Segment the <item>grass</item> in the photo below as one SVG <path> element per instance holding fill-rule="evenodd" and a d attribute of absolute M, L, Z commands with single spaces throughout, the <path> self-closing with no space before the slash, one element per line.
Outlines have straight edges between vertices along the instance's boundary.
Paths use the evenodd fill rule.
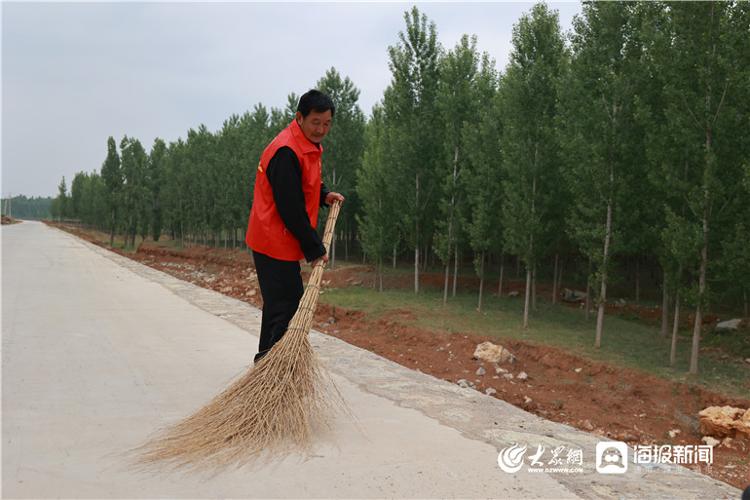
<path fill-rule="evenodd" d="M 595 324 L 595 313 L 588 322 L 581 311 L 539 300 L 538 309 L 531 317 L 529 330 L 522 330 L 522 316 L 523 302 L 520 298 L 485 296 L 482 314 L 476 311 L 477 296 L 473 293 L 460 293 L 443 307 L 442 292 L 427 289 L 416 295 L 411 290 L 387 290 L 382 293 L 363 287 L 350 287 L 343 289 L 330 289 L 321 298 L 321 302 L 342 307 L 364 311 L 376 317 L 387 317 L 389 313 L 405 309 L 412 312 L 415 319 L 407 323 L 432 330 L 493 336 L 501 340 L 505 338 L 518 339 L 562 348 L 590 359 L 607 362 L 647 372 L 667 379 L 701 385 L 707 388 L 733 396 L 746 398 L 750 396 L 750 369 L 736 353 L 748 348 L 748 335 L 741 332 L 719 338 L 713 333 L 705 334 L 701 347 L 720 347 L 716 351 L 702 352 L 699 362 L 700 373 L 696 377 L 687 375 L 690 350 L 690 332 L 681 332 L 678 343 L 677 364 L 674 368 L 668 366 L 669 340 L 660 338 L 658 329 L 637 320 L 611 316 L 606 316 L 601 349 L 594 348 Z M 721 359 L 722 352 L 735 353 L 729 359 Z"/>

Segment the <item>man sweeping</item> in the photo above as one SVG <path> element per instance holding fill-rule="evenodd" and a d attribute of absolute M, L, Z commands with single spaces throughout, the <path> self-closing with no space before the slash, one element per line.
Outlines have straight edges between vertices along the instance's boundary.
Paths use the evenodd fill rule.
<path fill-rule="evenodd" d="M 220 470 L 230 465 L 241 465 L 254 459 L 286 456 L 291 450 L 308 450 L 319 429 L 330 426 L 335 413 L 340 410 L 347 412 L 346 404 L 331 377 L 314 352 L 309 338 L 327 259 L 326 252 L 332 243 L 336 221 L 344 196 L 327 191 L 321 180 L 321 141 L 329 131 L 335 108 L 330 98 L 312 89 L 300 99 L 295 118 L 265 149 L 259 162 L 254 189 L 254 197 L 245 240 L 252 250 L 264 304 L 259 349 L 253 366 L 204 406 L 182 420 L 158 431 L 144 443 L 130 450 L 137 454 L 135 465 L 148 466 L 159 464 L 195 468 L 206 466 Z M 330 205 L 322 241 L 315 230 L 319 208 L 324 203 Z M 303 289 L 299 262 L 303 257 L 313 265 L 307 289 Z"/>
<path fill-rule="evenodd" d="M 252 252 L 263 301 L 262 317 L 259 350 L 254 359 L 256 363 L 281 339 L 297 309 L 304 291 L 299 260 L 304 259 L 313 265 L 320 259 L 328 263 L 326 250 L 316 230 L 319 206 L 345 200 L 341 194 L 328 191 L 322 180 L 321 158 L 323 149 L 320 143 L 330 130 L 335 109 L 331 98 L 318 90 L 310 90 L 301 97 L 293 121 L 272 140 L 262 153 L 256 175 L 253 199 L 245 241 Z"/>

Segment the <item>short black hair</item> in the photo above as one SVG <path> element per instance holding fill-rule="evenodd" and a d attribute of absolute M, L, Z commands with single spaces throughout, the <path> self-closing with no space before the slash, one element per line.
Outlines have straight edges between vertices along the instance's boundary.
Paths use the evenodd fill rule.
<path fill-rule="evenodd" d="M 311 89 L 300 97 L 297 108 L 297 111 L 301 113 L 303 117 L 307 117 L 312 110 L 320 113 L 330 110 L 332 118 L 335 113 L 335 106 L 331 98 L 327 95 L 315 89 Z"/>

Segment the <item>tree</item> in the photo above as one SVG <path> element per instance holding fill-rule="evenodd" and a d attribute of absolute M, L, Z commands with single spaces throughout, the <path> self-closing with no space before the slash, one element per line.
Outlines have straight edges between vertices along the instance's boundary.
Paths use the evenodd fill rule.
<path fill-rule="evenodd" d="M 665 244 L 671 248 L 680 272 L 686 272 L 693 284 L 688 290 L 695 307 L 689 372 L 695 375 L 698 371 L 698 360 L 704 311 L 708 305 L 711 255 L 720 263 L 720 251 L 734 255 L 733 232 L 745 230 L 733 223 L 744 211 L 741 164 L 747 160 L 748 148 L 742 129 L 747 127 L 748 96 L 746 34 L 749 29 L 746 5 L 732 3 L 670 3 L 666 8 L 665 24 L 660 31 L 654 30 L 653 50 L 656 65 L 664 76 L 661 140 L 653 149 L 662 151 L 662 175 L 669 179 L 674 198 L 666 208 L 668 229 L 664 234 Z"/>
<path fill-rule="evenodd" d="M 317 89 L 330 96 L 336 107 L 333 125 L 324 142 L 325 151 L 323 173 L 325 183 L 330 191 L 340 192 L 346 196 L 346 202 L 342 207 L 337 225 L 338 233 L 344 235 L 345 253 L 347 259 L 350 237 L 356 229 L 356 221 L 354 215 L 360 205 L 355 187 L 356 173 L 362 164 L 365 141 L 364 137 L 365 117 L 358 104 L 360 91 L 348 77 L 342 78 L 333 66 L 316 84 Z M 335 266 L 335 239 L 332 247 L 331 264 Z M 319 225 L 321 225 L 323 215 L 321 211 Z"/>
<path fill-rule="evenodd" d="M 271 108 L 270 125 L 272 133 L 272 137 L 276 135 L 288 125 L 294 119 L 300 96 L 293 92 L 287 95 L 287 103 L 283 109 Z"/>
<path fill-rule="evenodd" d="M 420 248 L 428 248 L 434 222 L 436 181 L 433 170 L 437 160 L 439 130 L 434 125 L 437 111 L 435 102 L 439 75 L 438 60 L 440 49 L 434 23 L 428 23 L 426 16 L 415 7 L 404 15 L 406 30 L 399 33 L 399 44 L 389 47 L 389 67 L 392 73 L 392 81 L 385 91 L 383 101 L 386 127 L 392 128 L 394 159 L 398 168 L 392 181 L 401 187 L 398 211 L 401 215 L 400 230 L 414 254 L 414 291 L 418 293 L 419 283 Z"/>
<path fill-rule="evenodd" d="M 461 187 L 461 175 L 466 163 L 463 129 L 476 122 L 480 97 L 476 88 L 478 75 L 479 55 L 476 48 L 476 37 L 471 38 L 464 34 L 453 50 L 449 51 L 440 61 L 440 77 L 437 96 L 438 120 L 444 129 L 440 131 L 444 137 L 436 173 L 442 184 L 439 203 L 439 212 L 441 216 L 437 225 L 436 244 L 436 251 L 445 268 L 443 303 L 447 303 L 450 261 L 452 254 L 456 259 L 460 228 L 459 221 L 465 200 L 465 193 Z"/>
<path fill-rule="evenodd" d="M 83 195 L 84 183 L 87 182 L 87 175 L 82 172 L 77 172 L 74 176 L 73 182 L 71 183 L 70 208 L 70 216 L 74 218 L 82 219 L 83 211 Z"/>
<path fill-rule="evenodd" d="M 120 144 L 122 160 L 121 166 L 123 179 L 121 202 L 125 234 L 125 246 L 128 246 L 128 237 L 130 240 L 130 246 L 135 248 L 135 237 L 141 227 L 148 224 L 146 176 L 146 167 L 147 155 L 141 144 L 137 139 L 124 136 Z"/>
<path fill-rule="evenodd" d="M 384 113 L 381 106 L 376 105 L 373 109 L 373 114 L 366 128 L 366 147 L 362 168 L 358 170 L 356 188 L 358 196 L 362 201 L 362 214 L 356 214 L 363 250 L 370 260 L 375 263 L 379 291 L 383 291 L 383 261 L 393 247 L 394 241 L 398 238 L 397 227 L 394 221 L 397 217 L 394 200 L 398 198 L 398 186 L 391 181 L 394 166 L 390 159 L 391 150 L 387 127 L 384 122 Z"/>
<path fill-rule="evenodd" d="M 101 176 L 104 182 L 106 189 L 107 210 L 109 214 L 110 246 L 114 244 L 114 236 L 117 226 L 119 208 L 120 194 L 123 183 L 123 179 L 119 156 L 114 138 L 110 136 L 107 141 L 107 156 L 101 168 Z"/>
<path fill-rule="evenodd" d="M 484 268 L 485 256 L 494 250 L 498 251 L 502 257 L 502 228 L 499 215 L 501 210 L 502 190 L 502 152 L 501 143 L 502 131 L 499 95 L 497 91 L 498 85 L 498 75 L 494 68 L 494 62 L 484 53 L 475 89 L 480 106 L 478 111 L 477 126 L 463 126 L 462 131 L 466 153 L 466 172 L 461 182 L 463 190 L 467 197 L 468 212 L 461 216 L 461 225 L 467 228 L 470 245 L 475 257 L 475 268 L 480 278 L 480 283 L 477 310 L 481 311 L 484 280 Z"/>
<path fill-rule="evenodd" d="M 161 139 L 157 137 L 149 154 L 147 165 L 147 190 L 149 197 L 150 212 L 149 225 L 151 229 L 151 235 L 154 241 L 158 241 L 161 235 L 163 222 L 161 192 L 162 186 L 165 181 L 164 174 L 167 149 L 165 142 Z"/>
<path fill-rule="evenodd" d="M 53 201 L 51 209 L 53 217 L 57 216 L 58 220 L 61 220 L 67 216 L 70 209 L 69 204 L 69 198 L 67 194 L 67 189 L 64 175 L 58 187 L 58 196 Z"/>
<path fill-rule="evenodd" d="M 536 4 L 530 14 L 523 16 L 513 28 L 513 49 L 500 91 L 502 98 L 503 130 L 503 166 L 504 174 L 502 216 L 506 249 L 520 257 L 526 268 L 526 288 L 523 321 L 523 327 L 527 329 L 532 288 L 532 276 L 539 258 L 543 253 L 545 240 L 551 239 L 550 233 L 557 229 L 550 224 L 558 209 L 555 205 L 556 186 L 560 185 L 559 162 L 560 152 L 554 125 L 557 112 L 557 95 L 558 81 L 565 66 L 565 49 L 560 31 L 557 13 L 550 11 L 545 4 Z"/>

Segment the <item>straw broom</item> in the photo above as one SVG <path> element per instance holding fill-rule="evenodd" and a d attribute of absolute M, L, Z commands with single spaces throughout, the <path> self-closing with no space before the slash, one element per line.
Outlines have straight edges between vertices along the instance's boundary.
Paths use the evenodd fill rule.
<path fill-rule="evenodd" d="M 221 469 L 233 464 L 238 466 L 259 458 L 282 458 L 286 453 L 309 450 L 315 432 L 330 426 L 330 420 L 337 410 L 348 411 L 340 394 L 314 352 L 308 338 L 320 292 L 320 285 L 325 263 L 319 261 L 313 268 L 312 273 L 297 310 L 290 322 L 286 333 L 258 363 L 201 409 L 182 421 L 160 432 L 144 444 L 130 450 L 136 453 L 135 466 L 148 467 L 159 463 L 176 468 L 206 468 Z M 323 240 L 326 250 L 330 248 L 335 224 L 340 208 L 340 201 L 334 201 L 329 210 Z"/>

